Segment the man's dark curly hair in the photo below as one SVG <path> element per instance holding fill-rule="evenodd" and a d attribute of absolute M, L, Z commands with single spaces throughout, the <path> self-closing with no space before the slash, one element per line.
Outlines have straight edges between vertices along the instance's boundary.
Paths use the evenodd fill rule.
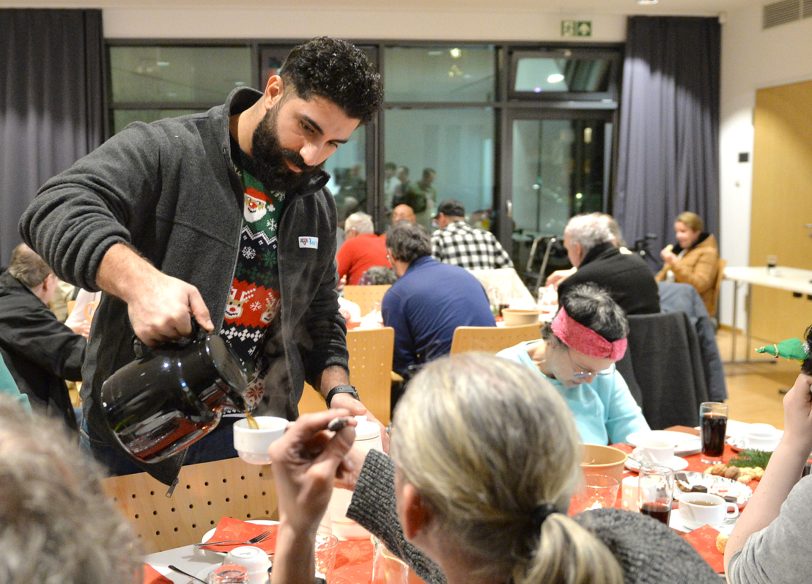
<path fill-rule="evenodd" d="M 372 64 L 362 51 L 347 41 L 325 37 L 318 37 L 296 47 L 290 52 L 280 70 L 280 74 L 285 84 L 292 84 L 298 96 L 306 100 L 314 96 L 319 96 L 334 102 L 351 118 L 359 119 L 366 124 L 380 108 L 383 98 L 383 92 L 380 74 L 376 72 Z"/>

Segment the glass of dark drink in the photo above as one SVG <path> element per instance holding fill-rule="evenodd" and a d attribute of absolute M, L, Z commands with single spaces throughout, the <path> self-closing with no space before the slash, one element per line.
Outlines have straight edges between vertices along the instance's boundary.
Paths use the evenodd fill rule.
<path fill-rule="evenodd" d="M 638 500 L 640 512 L 668 525 L 671 511 L 675 484 L 675 479 L 673 471 L 667 467 L 655 465 L 643 465 L 639 472 L 638 483 L 639 487 L 638 494 Z"/>
<path fill-rule="evenodd" d="M 728 404 L 717 402 L 703 402 L 700 406 L 699 420 L 701 432 L 701 458 L 702 462 L 711 464 L 721 462 L 721 458 L 724 452 L 726 429 L 728 417 Z"/>

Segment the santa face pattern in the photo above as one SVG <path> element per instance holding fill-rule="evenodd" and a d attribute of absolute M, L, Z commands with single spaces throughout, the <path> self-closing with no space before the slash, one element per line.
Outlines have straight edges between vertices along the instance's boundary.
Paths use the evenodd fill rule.
<path fill-rule="evenodd" d="M 268 327 L 278 315 L 281 305 L 277 254 L 278 248 L 277 229 L 284 202 L 284 193 L 266 193 L 261 182 L 243 170 L 244 199 L 243 218 L 239 249 L 235 271 L 225 310 L 224 320 L 221 335 L 250 371 L 250 387 L 245 397 L 248 408 L 253 410 L 262 397 L 264 388 L 262 382 L 266 366 L 259 358 L 264 337 Z"/>

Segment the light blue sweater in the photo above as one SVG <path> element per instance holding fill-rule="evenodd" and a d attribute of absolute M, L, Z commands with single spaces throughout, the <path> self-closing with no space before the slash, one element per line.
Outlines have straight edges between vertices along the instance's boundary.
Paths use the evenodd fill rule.
<path fill-rule="evenodd" d="M 525 365 L 538 373 L 554 387 L 564 399 L 574 415 L 577 428 L 582 442 L 603 445 L 615 443 L 626 442 L 627 436 L 633 432 L 649 430 L 649 426 L 620 373 L 616 370 L 610 375 L 596 375 L 590 383 L 585 383 L 572 387 L 567 387 L 555 379 L 543 374 L 529 356 L 528 348 L 539 341 L 528 341 L 503 350 L 496 355 Z"/>
<path fill-rule="evenodd" d="M 0 394 L 6 394 L 15 398 L 26 411 L 31 411 L 28 396 L 20 392 L 10 372 L 4 362 L 2 357 L 0 357 Z"/>

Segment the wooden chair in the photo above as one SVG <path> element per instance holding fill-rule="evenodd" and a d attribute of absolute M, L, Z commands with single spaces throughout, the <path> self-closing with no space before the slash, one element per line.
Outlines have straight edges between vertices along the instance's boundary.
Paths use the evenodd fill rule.
<path fill-rule="evenodd" d="M 718 310 L 718 301 L 722 282 L 724 278 L 724 271 L 728 262 L 720 258 L 718 261 L 713 300 L 714 311 L 708 315 L 712 318 L 716 318 Z"/>
<path fill-rule="evenodd" d="M 345 299 L 353 302 L 359 305 L 362 316 L 367 314 L 375 308 L 377 302 L 379 307 L 384 295 L 392 285 L 345 285 L 343 291 L 343 295 Z"/>
<path fill-rule="evenodd" d="M 355 329 L 348 332 L 347 339 L 351 383 L 357 388 L 362 402 L 377 419 L 386 426 L 390 420 L 391 398 L 391 375 L 394 345 L 394 330 L 391 326 L 374 329 Z M 312 387 L 306 384 L 299 406 L 300 413 L 323 411 L 326 407 L 324 401 Z"/>
<path fill-rule="evenodd" d="M 199 542 L 204 533 L 215 526 L 221 517 L 226 516 L 242 520 L 278 518 L 276 491 L 269 466 L 250 465 L 238 458 L 233 458 L 182 467 L 176 487 L 171 497 L 166 497 L 167 487 L 146 473 L 104 478 L 105 490 L 132 525 L 147 553 L 154 552 Z"/>
<path fill-rule="evenodd" d="M 455 329 L 450 352 L 454 354 L 473 351 L 481 351 L 491 353 L 495 353 L 524 341 L 540 339 L 540 323 L 533 324 L 505 327 L 480 327 L 460 326 Z"/>

